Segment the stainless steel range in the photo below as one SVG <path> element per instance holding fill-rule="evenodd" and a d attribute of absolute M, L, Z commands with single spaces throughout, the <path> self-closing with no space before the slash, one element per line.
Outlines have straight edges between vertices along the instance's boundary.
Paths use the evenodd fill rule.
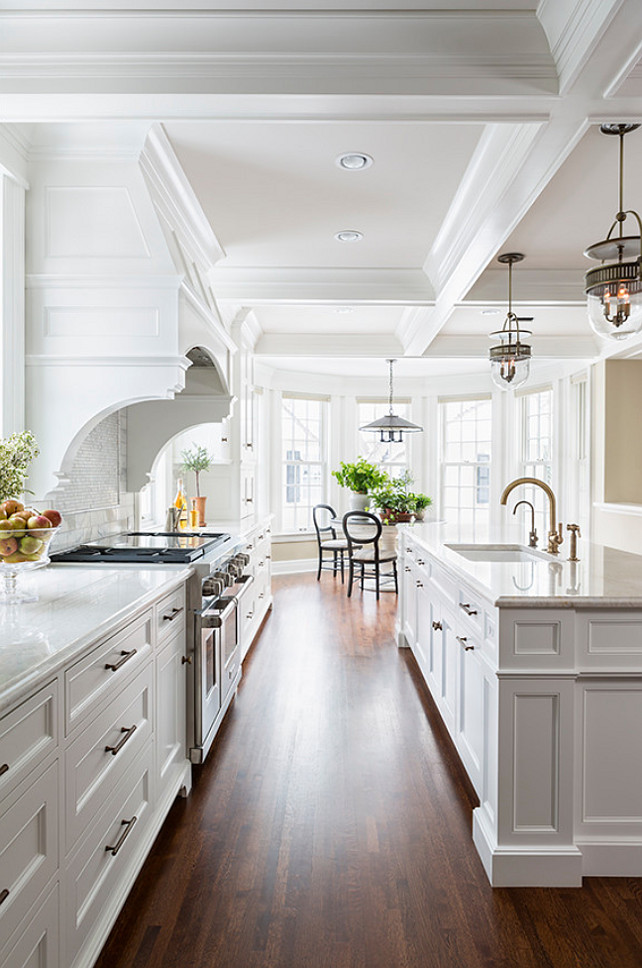
<path fill-rule="evenodd" d="M 193 763 L 202 763 L 210 749 L 220 723 L 235 691 L 241 675 L 239 634 L 239 609 L 242 598 L 254 578 L 245 573 L 250 558 L 239 551 L 242 542 L 225 533 L 126 532 L 51 555 L 51 561 L 106 565 L 133 563 L 146 565 L 189 563 L 195 572 L 187 583 L 187 657 L 192 673 L 187 679 L 187 730 L 189 757 Z"/>

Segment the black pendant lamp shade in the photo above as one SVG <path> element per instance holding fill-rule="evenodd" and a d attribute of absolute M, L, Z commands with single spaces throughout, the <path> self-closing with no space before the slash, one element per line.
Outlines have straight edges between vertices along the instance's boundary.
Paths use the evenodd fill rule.
<path fill-rule="evenodd" d="M 389 369 L 389 413 L 382 417 L 360 428 L 361 431 L 370 431 L 379 433 L 380 442 L 389 443 L 397 443 L 402 442 L 404 433 L 411 433 L 422 432 L 423 428 L 393 413 L 393 365 L 396 361 L 392 359 L 388 359 Z"/>

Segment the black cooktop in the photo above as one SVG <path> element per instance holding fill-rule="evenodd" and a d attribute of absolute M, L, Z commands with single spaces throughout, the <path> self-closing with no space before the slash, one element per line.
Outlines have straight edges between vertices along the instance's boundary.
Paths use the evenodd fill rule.
<path fill-rule="evenodd" d="M 231 540 L 231 535 L 223 533 L 193 532 L 189 533 L 147 532 L 129 532 L 114 535 L 99 541 L 91 542 L 70 550 L 50 555 L 51 560 L 61 562 L 118 563 L 127 562 L 150 563 L 181 563 L 196 560 L 215 548 Z"/>

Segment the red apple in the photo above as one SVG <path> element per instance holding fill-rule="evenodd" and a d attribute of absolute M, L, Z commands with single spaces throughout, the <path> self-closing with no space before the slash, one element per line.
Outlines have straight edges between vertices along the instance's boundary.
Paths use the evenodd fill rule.
<path fill-rule="evenodd" d="M 51 529 L 52 524 L 49 518 L 41 514 L 28 518 L 27 525 L 29 529 Z"/>
<path fill-rule="evenodd" d="M 0 539 L 0 555 L 4 558 L 18 551 L 18 543 L 16 539 L 12 537 Z"/>
<path fill-rule="evenodd" d="M 62 516 L 58 510 L 52 509 L 48 509 L 41 512 L 42 516 L 43 516 L 49 519 L 53 527 L 57 527 L 61 524 Z"/>
<path fill-rule="evenodd" d="M 14 499 L 9 499 L 3 502 L 2 506 L 6 513 L 8 517 L 9 517 L 19 511 L 24 510 L 24 504 Z"/>

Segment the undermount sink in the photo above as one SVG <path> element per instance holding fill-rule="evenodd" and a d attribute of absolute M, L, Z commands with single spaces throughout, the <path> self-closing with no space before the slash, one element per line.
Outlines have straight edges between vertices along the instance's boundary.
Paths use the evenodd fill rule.
<path fill-rule="evenodd" d="M 549 555 L 544 552 L 514 544 L 446 544 L 445 547 L 467 559 L 473 561 L 520 562 L 525 562 L 539 560 L 550 560 Z"/>

